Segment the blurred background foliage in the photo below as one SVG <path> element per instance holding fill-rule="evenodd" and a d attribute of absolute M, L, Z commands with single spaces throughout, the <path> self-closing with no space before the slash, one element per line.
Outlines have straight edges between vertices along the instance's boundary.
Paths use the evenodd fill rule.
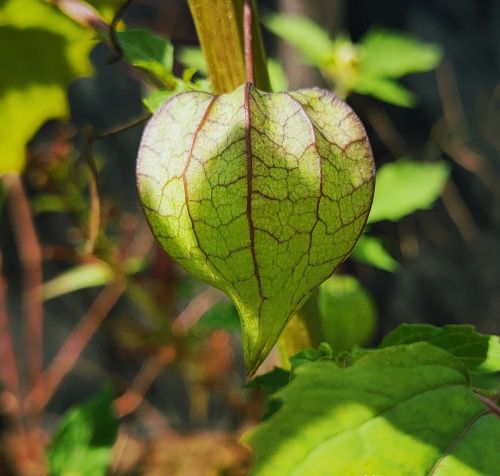
<path fill-rule="evenodd" d="M 25 415 L 34 415 L 25 434 L 0 430 L 0 474 L 8 474 L 19 460 L 25 474 L 44 474 L 39 461 L 46 461 L 53 474 L 104 474 L 111 467 L 112 474 L 196 474 L 202 461 L 209 474 L 244 474 L 250 456 L 236 443 L 239 433 L 262 417 L 262 397 L 256 390 L 242 388 L 244 380 L 236 309 L 219 292 L 195 281 L 163 254 L 153 240 L 138 204 L 133 167 L 144 121 L 169 97 L 185 90 L 211 90 L 187 2 L 98 0 L 86 1 L 0 0 L 0 145 L 0 239 L 2 284 L 0 288 L 0 341 L 4 390 L 0 389 L 0 411 L 15 429 L 20 395 L 28 401 Z M 500 67 L 500 3 L 490 0 L 378 1 L 283 0 L 259 3 L 273 91 L 315 86 L 327 87 L 350 103 L 367 127 L 378 169 L 375 199 L 367 228 L 351 256 L 291 321 L 265 368 L 288 365 L 288 358 L 300 350 L 326 341 L 335 352 L 377 343 L 400 322 L 436 324 L 472 323 L 482 332 L 500 333 L 500 191 L 499 185 Z M 47 458 L 25 453 L 29 442 L 44 447 L 52 434 Z M 17 359 L 17 370 L 9 352 L 13 345 Z M 95 429 L 105 420 L 106 432 Z"/>

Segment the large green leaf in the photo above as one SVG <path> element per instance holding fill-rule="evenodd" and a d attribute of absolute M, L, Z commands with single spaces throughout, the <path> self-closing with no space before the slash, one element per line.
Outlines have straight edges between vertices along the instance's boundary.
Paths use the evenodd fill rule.
<path fill-rule="evenodd" d="M 304 303 L 319 284 L 326 279 L 351 251 L 365 224 L 373 193 L 373 164 L 367 137 L 359 120 L 346 104 L 328 92 L 317 89 L 275 94 L 262 93 L 250 85 L 244 85 L 232 93 L 218 96 L 197 92 L 178 94 L 156 113 L 146 128 L 142 140 L 137 169 L 140 196 L 153 231 L 164 249 L 191 273 L 226 292 L 236 305 L 242 320 L 245 360 L 250 372 L 254 371 L 272 348 L 287 321 Z"/>
<path fill-rule="evenodd" d="M 106 389 L 97 396 L 88 401 L 69 410 L 57 428 L 48 451 L 48 459 L 50 474 L 54 476 L 104 476 L 107 472 L 111 462 L 111 450 L 117 434 L 118 422 L 113 410 L 113 396 L 110 389 Z"/>
<path fill-rule="evenodd" d="M 465 368 L 455 357 L 443 350 L 426 343 L 416 343 L 362 353 L 350 367 L 343 368 L 332 361 L 321 361 L 305 363 L 295 370 L 291 382 L 274 395 L 281 403 L 277 411 L 246 438 L 254 450 L 253 476 L 344 476 L 348 475 L 421 476 L 425 475 L 442 476 L 492 476 L 497 474 L 500 467 L 500 453 L 497 448 L 500 437 L 500 421 L 471 389 Z"/>
<path fill-rule="evenodd" d="M 500 372 L 500 336 L 486 335 L 475 331 L 472 325 L 449 325 L 441 327 L 437 327 L 427 324 L 402 324 L 386 336 L 382 342 L 382 347 L 419 342 L 428 342 L 435 346 L 445 349 L 461 360 L 471 371 L 480 372 Z"/>
<path fill-rule="evenodd" d="M 444 162 L 421 162 L 402 159 L 383 165 L 377 172 L 377 182 L 373 205 L 367 222 L 372 223 L 385 220 L 396 221 L 403 217 L 420 209 L 429 209 L 442 192 L 448 178 L 450 170 L 448 165 Z"/>
<path fill-rule="evenodd" d="M 69 112 L 66 94 L 67 87 L 74 78 L 91 72 L 91 66 L 87 56 L 94 43 L 93 33 L 84 29 L 63 15 L 59 10 L 39 0 L 0 0 L 0 63 L 2 67 L 0 78 L 0 175 L 7 172 L 19 172 L 23 169 L 25 160 L 25 146 L 42 124 L 52 118 L 66 118 Z"/>

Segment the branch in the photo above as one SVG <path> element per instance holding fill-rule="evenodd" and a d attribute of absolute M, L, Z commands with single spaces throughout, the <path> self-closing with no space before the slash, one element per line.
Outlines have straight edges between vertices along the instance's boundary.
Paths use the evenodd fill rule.
<path fill-rule="evenodd" d="M 29 405 L 35 411 L 40 411 L 52 397 L 60 384 L 67 374 L 71 371 L 83 350 L 123 293 L 127 287 L 125 281 L 118 280 L 104 288 L 100 293 L 86 313 L 64 343 L 46 371 L 40 378 L 37 385 L 28 397 Z"/>
<path fill-rule="evenodd" d="M 7 191 L 7 198 L 12 225 L 17 245 L 22 269 L 23 287 L 23 295 L 25 348 L 30 350 L 27 352 L 28 360 L 27 366 L 28 386 L 31 390 L 42 372 L 43 364 L 43 311 L 42 288 L 43 279 L 42 268 L 42 257 L 41 250 L 30 210 L 28 199 L 20 176 L 16 174 L 9 174 L 3 178 Z"/>

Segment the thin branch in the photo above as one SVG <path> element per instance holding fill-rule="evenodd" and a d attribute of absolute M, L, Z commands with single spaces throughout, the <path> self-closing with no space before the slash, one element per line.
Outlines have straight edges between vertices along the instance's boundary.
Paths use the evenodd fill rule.
<path fill-rule="evenodd" d="M 128 8 L 135 0 L 126 0 L 116 11 L 114 16 L 110 24 L 109 29 L 109 35 L 111 43 L 117 54 L 107 62 L 110 64 L 118 61 L 122 59 L 124 54 L 123 50 L 118 40 L 116 29 L 120 21 Z"/>
<path fill-rule="evenodd" d="M 252 11 L 251 0 L 244 0 L 243 11 L 244 44 L 245 69 L 246 71 L 246 79 L 248 83 L 254 84 L 255 80 L 254 76 L 254 72 L 252 38 Z"/>
<path fill-rule="evenodd" d="M 30 350 L 27 353 L 28 360 L 27 364 L 28 388 L 32 389 L 38 380 L 43 368 L 43 311 L 42 288 L 43 279 L 42 268 L 42 255 L 25 190 L 20 176 L 16 174 L 9 174 L 4 177 L 4 182 L 7 187 L 7 197 L 11 220 L 21 263 L 23 280 L 23 293 L 25 348 Z"/>
<path fill-rule="evenodd" d="M 92 142 L 98 140 L 106 138 L 120 133 L 126 131 L 139 125 L 147 121 L 151 118 L 152 114 L 148 113 L 142 116 L 131 120 L 130 122 L 116 126 L 106 130 L 91 134 L 90 138 Z"/>
<path fill-rule="evenodd" d="M 100 224 L 100 215 L 101 211 L 100 202 L 97 185 L 97 169 L 92 152 L 92 127 L 88 127 L 84 129 L 85 142 L 83 152 L 83 156 L 89 168 L 90 173 L 89 182 L 90 206 L 88 222 L 88 235 L 85 247 L 84 252 L 89 255 L 93 253 L 98 236 Z"/>
<path fill-rule="evenodd" d="M 66 340 L 52 361 L 49 367 L 39 380 L 38 384 L 29 396 L 29 401 L 30 407 L 38 411 L 42 409 L 51 398 L 64 378 L 72 369 L 84 349 L 101 324 L 122 295 L 126 288 L 126 281 L 118 280 L 103 289 L 90 307 L 86 314 L 83 315 L 80 321 Z"/>
<path fill-rule="evenodd" d="M 165 347 L 147 360 L 136 375 L 128 389 L 119 398 L 115 400 L 115 408 L 120 418 L 134 412 L 143 402 L 146 393 L 164 368 L 175 359 L 176 353 L 174 347 Z"/>
<path fill-rule="evenodd" d="M 7 285 L 3 273 L 3 266 L 2 255 L 0 251 L 0 363 L 0 376 L 7 389 L 15 395 L 19 400 L 20 394 L 20 382 L 17 363 L 14 346 L 10 325 L 9 315 L 7 310 L 6 293 Z"/>
<path fill-rule="evenodd" d="M 183 311 L 179 315 L 173 323 L 172 328 L 173 332 L 178 335 L 183 335 L 195 324 L 202 315 L 212 307 L 215 303 L 221 299 L 222 293 L 214 288 L 209 287 L 192 299 Z"/>

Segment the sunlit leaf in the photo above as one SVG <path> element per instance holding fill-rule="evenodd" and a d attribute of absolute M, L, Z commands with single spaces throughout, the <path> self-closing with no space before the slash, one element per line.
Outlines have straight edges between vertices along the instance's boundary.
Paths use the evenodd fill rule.
<path fill-rule="evenodd" d="M 269 14 L 263 17 L 263 23 L 270 31 L 284 39 L 298 49 L 304 59 L 314 65 L 319 65 L 330 59 L 332 48 L 332 41 L 329 36 L 328 32 L 324 30 L 312 21 L 302 16 Z"/>
<path fill-rule="evenodd" d="M 417 96 L 412 92 L 393 80 L 389 78 L 365 75 L 361 73 L 351 85 L 351 90 L 361 94 L 371 95 L 383 101 L 396 105 L 404 107 L 412 107 L 416 105 L 417 101 Z"/>
<path fill-rule="evenodd" d="M 398 268 L 399 264 L 385 249 L 378 238 L 363 234 L 358 241 L 353 251 L 350 256 L 350 258 L 365 264 L 390 272 L 394 272 Z"/>
<path fill-rule="evenodd" d="M 290 383 L 272 396 L 278 400 L 277 411 L 246 438 L 254 450 L 254 463 L 250 475 L 255 476 L 340 476 L 351 475 L 418 476 L 426 474 L 437 476 L 452 475 L 483 476 L 495 474 L 500 466 L 498 443 L 500 436 L 500 421 L 471 389 L 465 368 L 452 354 L 426 343 L 417 343 L 361 353 L 352 365 L 345 368 L 328 359 L 305 363 L 295 370 Z"/>
<path fill-rule="evenodd" d="M 420 209 L 429 209 L 442 192 L 450 173 L 450 167 L 444 162 L 421 162 L 402 159 L 395 162 L 385 164 L 377 170 L 377 183 L 373 205 L 367 222 L 371 223 L 386 220 L 396 221 L 403 217 Z"/>
<path fill-rule="evenodd" d="M 85 264 L 73 267 L 47 282 L 43 286 L 43 296 L 45 300 L 51 299 L 76 291 L 83 289 L 102 286 L 109 283 L 114 279 L 115 275 L 111 268 L 105 262 L 97 262 Z"/>
<path fill-rule="evenodd" d="M 288 91 L 289 87 L 288 79 L 284 70 L 281 64 L 278 60 L 272 58 L 268 58 L 267 62 L 267 66 L 273 92 L 279 92 Z"/>
<path fill-rule="evenodd" d="M 423 42 L 411 36 L 407 33 L 381 29 L 375 29 L 368 32 L 360 41 L 362 48 L 362 76 L 396 78 L 412 73 L 431 71 L 437 67 L 441 60 L 442 56 L 441 48 L 437 44 Z"/>
<path fill-rule="evenodd" d="M 113 396 L 111 390 L 107 389 L 102 393 L 83 404 L 74 407 L 68 411 L 59 424 L 48 450 L 48 464 L 51 475 L 64 476 L 104 476 L 108 471 L 111 461 L 111 450 L 117 435 L 118 422 L 113 409 Z"/>
<path fill-rule="evenodd" d="M 139 154 L 137 171 L 140 197 L 153 232 L 165 250 L 192 274 L 222 290 L 231 297 L 241 316 L 245 359 L 249 371 L 253 373 L 270 351 L 287 321 L 304 303 L 316 288 L 349 254 L 365 224 L 373 193 L 373 164 L 366 134 L 359 120 L 347 105 L 327 91 L 316 89 L 274 94 L 263 93 L 251 86 L 243 86 L 231 93 L 219 96 L 197 92 L 177 95 L 158 111 L 145 129 Z"/>
<path fill-rule="evenodd" d="M 1 0 L 0 5 L 0 42 L 3 46 L 0 50 L 0 62 L 4 67 L 0 80 L 0 175 L 7 172 L 20 172 L 25 164 L 25 146 L 35 133 L 48 119 L 57 118 L 65 119 L 69 112 L 66 94 L 66 89 L 74 78 L 91 73 L 91 65 L 88 59 L 88 53 L 95 42 L 92 32 L 84 29 L 65 16 L 58 9 L 38 0 Z"/>
<path fill-rule="evenodd" d="M 471 371 L 480 372 L 500 372 L 500 337 L 482 334 L 475 331 L 472 325 L 449 325 L 441 327 L 437 327 L 427 324 L 402 324 L 386 336 L 382 342 L 382 347 L 419 342 L 428 342 L 435 346 L 442 348 L 459 358 Z"/>
<path fill-rule="evenodd" d="M 145 29 L 128 29 L 124 31 L 117 32 L 118 41 L 128 62 L 133 65 L 150 73 L 168 86 L 175 85 L 172 72 L 174 56 L 174 51 L 172 43 L 167 39 L 161 36 L 155 34 Z"/>
<path fill-rule="evenodd" d="M 318 299 L 324 336 L 323 340 L 329 344 L 335 352 L 343 350 L 349 350 L 356 345 L 367 345 L 373 337 L 377 322 L 377 312 L 372 298 L 362 285 L 355 277 L 347 275 L 334 275 L 320 286 L 318 293 Z"/>
<path fill-rule="evenodd" d="M 206 76 L 207 72 L 206 62 L 203 53 L 201 49 L 196 47 L 185 47 L 180 49 L 178 57 L 180 62 L 186 66 L 194 69 Z"/>

